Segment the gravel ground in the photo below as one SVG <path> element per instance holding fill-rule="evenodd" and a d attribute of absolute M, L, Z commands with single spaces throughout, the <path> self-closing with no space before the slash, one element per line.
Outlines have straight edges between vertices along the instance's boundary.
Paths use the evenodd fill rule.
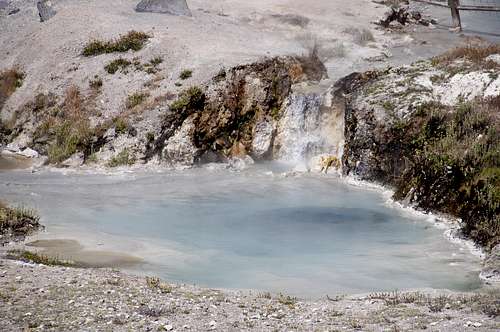
<path fill-rule="evenodd" d="M 280 294 L 276 295 L 255 292 L 206 289 L 193 286 L 170 284 L 157 279 L 127 275 L 116 270 L 100 269 L 84 269 L 42 265 L 4 259 L 0 260 L 0 331 L 52 330 L 57 331 L 227 331 L 249 330 L 254 331 L 402 331 L 406 330 L 451 331 L 496 331 L 500 328 L 498 291 L 491 291 L 478 295 L 471 294 L 463 295 L 442 291 L 423 291 L 408 293 L 373 294 L 362 296 L 345 296 L 314 301 L 304 301 Z"/>

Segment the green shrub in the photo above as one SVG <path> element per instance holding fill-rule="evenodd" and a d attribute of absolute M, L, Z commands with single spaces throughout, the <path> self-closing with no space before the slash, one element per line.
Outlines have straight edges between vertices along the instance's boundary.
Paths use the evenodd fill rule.
<path fill-rule="evenodd" d="M 54 133 L 54 142 L 48 147 L 48 155 L 49 163 L 58 163 L 62 162 L 78 151 L 85 150 L 89 145 L 93 135 L 93 133 L 90 127 L 90 123 L 88 119 L 68 119 L 56 124 L 52 129 Z"/>
<path fill-rule="evenodd" d="M 84 48 L 82 52 L 82 56 L 94 56 L 107 53 L 122 52 L 126 52 L 130 50 L 137 51 L 143 48 L 143 47 L 146 42 L 151 36 L 143 32 L 134 31 L 130 31 L 125 35 L 123 35 L 118 38 L 119 39 L 107 41 L 95 40 L 89 42 Z"/>
<path fill-rule="evenodd" d="M 205 97 L 204 93 L 200 87 L 194 86 L 182 92 L 179 98 L 170 105 L 170 110 L 175 112 L 179 112 L 185 110 L 199 110 L 203 108 Z"/>
<path fill-rule="evenodd" d="M 115 167 L 127 165 L 132 165 L 134 164 L 136 160 L 134 156 L 133 156 L 129 153 L 128 149 L 125 149 L 115 156 L 108 162 L 108 166 L 111 167 Z"/>
<path fill-rule="evenodd" d="M 113 120 L 115 128 L 115 132 L 118 134 L 122 134 L 126 133 L 129 127 L 129 123 L 122 117 L 118 117 Z"/>
<path fill-rule="evenodd" d="M 148 62 L 153 66 L 157 66 L 163 62 L 163 58 L 159 56 L 153 58 Z"/>
<path fill-rule="evenodd" d="M 141 92 L 137 92 L 132 94 L 127 97 L 126 106 L 127 109 L 131 109 L 141 104 L 146 100 L 149 95 L 146 93 Z"/>
<path fill-rule="evenodd" d="M 184 70 L 180 73 L 179 77 L 180 79 L 185 80 L 191 77 L 192 77 L 192 72 L 193 74 L 192 70 Z"/>
<path fill-rule="evenodd" d="M 105 65 L 104 69 L 110 74 L 115 74 L 118 70 L 122 70 L 123 72 L 130 64 L 131 66 L 131 62 L 127 60 L 120 57 L 120 58 L 114 60 Z"/>

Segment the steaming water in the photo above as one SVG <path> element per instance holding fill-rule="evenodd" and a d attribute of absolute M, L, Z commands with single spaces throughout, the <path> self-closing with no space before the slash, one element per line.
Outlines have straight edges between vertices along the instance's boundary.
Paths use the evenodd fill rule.
<path fill-rule="evenodd" d="M 320 176 L 285 177 L 268 165 L 254 167 L 241 173 L 205 169 L 155 174 L 85 175 L 44 172 L 32 174 L 22 171 L 0 173 L 0 195 L 8 201 L 28 204 L 40 210 L 47 232 L 37 237 L 48 239 L 76 239 L 89 249 L 107 250 L 134 255 L 144 259 L 144 264 L 127 269 L 133 272 L 156 275 L 170 280 L 212 287 L 252 289 L 286 293 L 306 297 L 320 297 L 326 294 L 351 293 L 424 287 L 469 290 L 479 287 L 478 261 L 466 250 L 445 240 L 442 232 L 423 218 L 389 206 L 381 193 L 347 185 L 338 179 Z"/>

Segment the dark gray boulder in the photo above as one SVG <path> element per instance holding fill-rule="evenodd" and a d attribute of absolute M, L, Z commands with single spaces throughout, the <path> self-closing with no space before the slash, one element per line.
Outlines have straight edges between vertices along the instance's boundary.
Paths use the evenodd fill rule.
<path fill-rule="evenodd" d="M 163 13 L 180 16 L 191 16 L 191 12 L 187 4 L 186 0 L 142 0 L 136 7 L 136 12 L 142 12 Z"/>
<path fill-rule="evenodd" d="M 52 5 L 50 1 L 46 0 L 39 0 L 37 3 L 37 7 L 39 12 L 40 22 L 44 22 L 48 20 L 53 17 L 56 13 L 56 12 L 52 7 Z"/>

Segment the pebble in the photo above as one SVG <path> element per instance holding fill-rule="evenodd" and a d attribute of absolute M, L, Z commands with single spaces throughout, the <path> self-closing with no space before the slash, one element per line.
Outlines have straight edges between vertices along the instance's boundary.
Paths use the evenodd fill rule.
<path fill-rule="evenodd" d="M 173 330 L 173 326 L 169 324 L 165 325 L 163 327 L 166 331 L 170 331 Z"/>

